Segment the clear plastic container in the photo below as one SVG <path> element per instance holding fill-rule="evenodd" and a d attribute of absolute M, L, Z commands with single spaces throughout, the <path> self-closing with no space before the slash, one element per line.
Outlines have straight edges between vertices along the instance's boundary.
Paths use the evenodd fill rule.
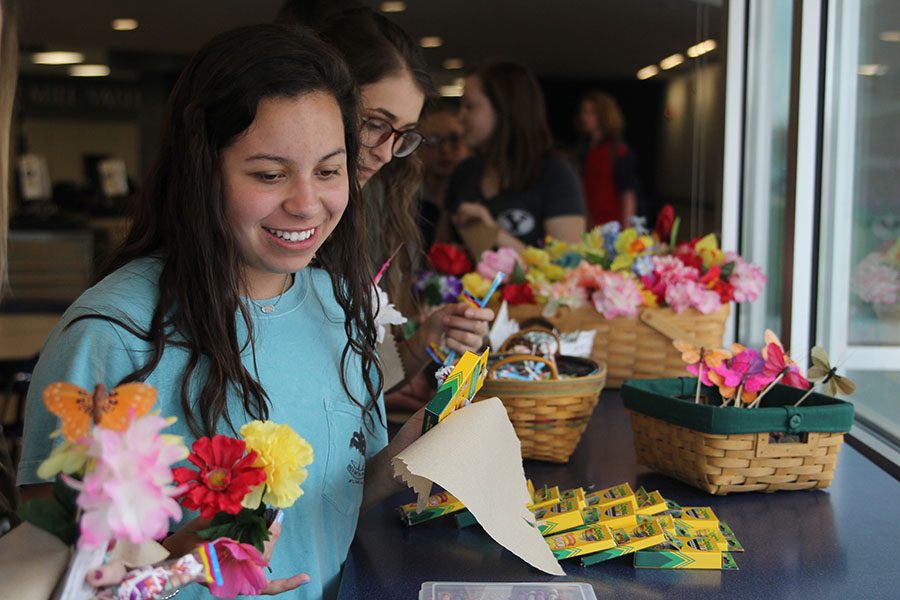
<path fill-rule="evenodd" d="M 591 586 L 587 583 L 569 582 L 524 582 L 512 583 L 490 582 L 424 582 L 420 591 L 419 600 L 596 600 L 596 596 Z"/>

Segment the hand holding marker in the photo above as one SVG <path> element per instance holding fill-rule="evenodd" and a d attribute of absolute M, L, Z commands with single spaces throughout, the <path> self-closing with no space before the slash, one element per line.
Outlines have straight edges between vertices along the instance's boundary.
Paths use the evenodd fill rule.
<path fill-rule="evenodd" d="M 463 291 L 462 300 L 475 308 L 484 308 L 505 278 L 504 273 L 498 271 L 489 289 L 483 298 L 479 299 L 466 290 Z M 431 344 L 426 350 L 433 360 L 439 364 L 444 365 L 452 364 L 456 357 L 455 351 L 451 351 L 445 355 L 435 345 Z"/>

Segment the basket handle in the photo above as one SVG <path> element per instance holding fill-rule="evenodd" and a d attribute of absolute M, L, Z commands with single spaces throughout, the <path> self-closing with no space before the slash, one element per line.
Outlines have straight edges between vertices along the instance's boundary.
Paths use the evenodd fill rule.
<path fill-rule="evenodd" d="M 504 358 L 498 361 L 488 369 L 487 379 L 493 380 L 495 372 L 499 368 L 508 364 L 526 361 L 540 362 L 550 367 L 551 379 L 555 380 L 559 379 L 559 374 L 555 363 L 542 356 L 522 354 L 516 354 Z"/>
<path fill-rule="evenodd" d="M 657 311 L 644 309 L 640 314 L 639 318 L 642 322 L 671 340 L 682 340 L 698 348 L 704 345 L 704 344 L 682 329 L 668 320 L 668 318 Z"/>
<path fill-rule="evenodd" d="M 556 354 L 559 354 L 561 350 L 561 341 L 557 332 L 552 329 L 549 329 L 542 326 L 533 326 L 522 329 L 511 335 L 504 341 L 500 348 L 499 352 L 504 352 L 508 350 L 510 340 L 514 340 L 530 332 L 538 332 L 548 334 L 552 336 L 556 343 Z"/>

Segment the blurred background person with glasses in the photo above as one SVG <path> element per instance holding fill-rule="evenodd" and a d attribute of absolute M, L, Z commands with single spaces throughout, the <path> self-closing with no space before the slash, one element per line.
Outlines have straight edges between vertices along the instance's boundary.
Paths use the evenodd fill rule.
<path fill-rule="evenodd" d="M 444 306 L 430 313 L 423 312 L 414 294 L 415 271 L 424 248 L 416 221 L 416 210 L 422 182 L 422 163 L 415 154 L 423 139 L 417 125 L 425 102 L 436 95 L 428 67 L 420 48 L 403 29 L 376 11 L 363 7 L 335 10 L 330 3 L 311 0 L 289 0 L 281 9 L 278 20 L 310 27 L 343 56 L 360 89 L 361 152 L 358 158 L 358 179 L 365 205 L 373 274 L 399 248 L 379 285 L 403 314 L 419 326 L 407 339 L 397 331 L 395 335 L 407 382 L 432 362 L 426 350 L 430 344 L 439 344 L 459 354 L 481 349 L 494 315 L 490 309 L 476 309 L 462 302 Z M 388 395 L 384 401 L 390 406 Z"/>
<path fill-rule="evenodd" d="M 445 199 L 448 182 L 456 167 L 469 156 L 469 150 L 463 141 L 464 133 L 457 109 L 448 103 L 441 101 L 430 104 L 419 126 L 419 131 L 424 137 L 423 143 L 418 153 L 424 166 L 424 176 L 418 221 L 425 248 L 429 248 L 435 242 L 452 242 L 453 235 L 448 215 L 445 209 Z"/>

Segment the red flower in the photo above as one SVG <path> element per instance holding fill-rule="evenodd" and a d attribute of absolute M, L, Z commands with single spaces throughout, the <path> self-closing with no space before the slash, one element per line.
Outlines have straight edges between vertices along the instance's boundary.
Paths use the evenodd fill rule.
<path fill-rule="evenodd" d="M 670 204 L 666 204 L 658 214 L 656 220 L 654 232 L 660 241 L 668 244 L 675 219 L 674 207 Z"/>
<path fill-rule="evenodd" d="M 502 298 L 507 301 L 510 305 L 531 304 L 535 304 L 535 302 L 532 289 L 528 283 L 523 283 L 519 284 L 509 284 L 503 287 L 502 292 Z"/>
<path fill-rule="evenodd" d="M 241 503 L 251 488 L 264 482 L 267 477 L 263 468 L 253 466 L 257 458 L 256 452 L 252 450 L 245 455 L 246 445 L 244 441 L 222 435 L 215 435 L 212 439 L 203 436 L 195 441 L 188 460 L 200 470 L 195 471 L 187 467 L 180 467 L 173 469 L 174 480 L 180 485 L 187 484 L 187 489 L 178 497 L 184 507 L 190 510 L 199 510 L 202 518 L 210 519 L 220 512 L 236 515 L 241 509 Z"/>
<path fill-rule="evenodd" d="M 712 289 L 718 293 L 720 298 L 721 303 L 726 304 L 734 300 L 734 287 L 730 283 L 720 280 L 715 283 Z"/>
<path fill-rule="evenodd" d="M 457 276 L 465 274 L 471 271 L 473 266 L 465 252 L 459 247 L 452 244 L 437 243 L 433 245 L 428 254 L 428 258 L 431 264 L 439 273 Z"/>

